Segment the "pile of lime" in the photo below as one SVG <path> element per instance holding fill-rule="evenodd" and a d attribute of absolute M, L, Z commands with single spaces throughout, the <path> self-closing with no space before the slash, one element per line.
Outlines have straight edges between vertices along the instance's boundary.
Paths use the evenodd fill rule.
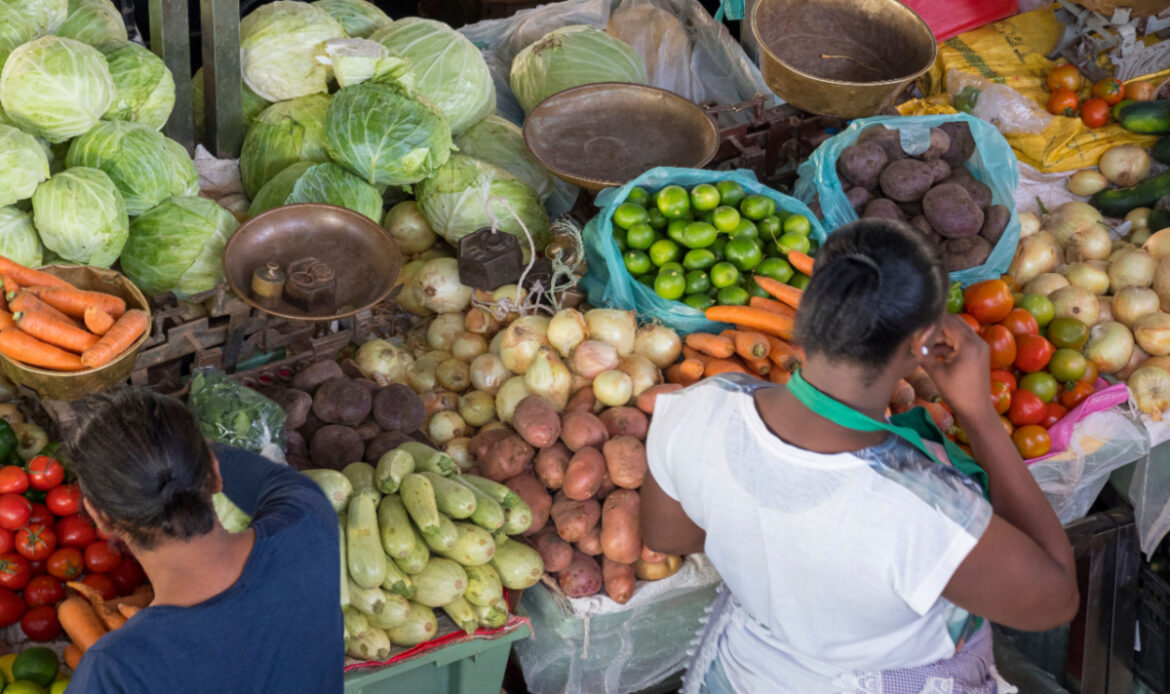
<path fill-rule="evenodd" d="M 665 300 L 679 300 L 701 311 L 712 305 L 746 305 L 752 296 L 768 296 L 751 278 L 754 273 L 804 289 L 810 278 L 794 270 L 786 258 L 791 250 L 812 254 L 816 249 L 809 219 L 799 214 L 789 214 L 777 208 L 773 199 L 762 195 L 747 195 L 740 184 L 731 180 L 696 185 L 689 190 L 675 184 L 652 193 L 635 186 L 613 213 L 614 239 L 621 251 L 627 271 Z"/>
<path fill-rule="evenodd" d="M 70 678 L 61 671 L 58 658 L 54 651 L 45 647 L 31 647 L 21 652 L 0 657 L 0 678 L 4 683 L 0 690 L 0 694 L 62 694 L 69 685 Z"/>

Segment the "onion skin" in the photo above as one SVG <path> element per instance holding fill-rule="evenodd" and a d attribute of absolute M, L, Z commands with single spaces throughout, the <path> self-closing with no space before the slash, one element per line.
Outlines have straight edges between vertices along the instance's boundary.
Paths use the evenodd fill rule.
<path fill-rule="evenodd" d="M 640 327 L 635 334 L 634 353 L 644 356 L 655 366 L 660 369 L 665 369 L 676 361 L 681 353 L 682 341 L 676 332 L 664 326 L 656 324 Z"/>
<path fill-rule="evenodd" d="M 1159 299 L 1157 293 L 1153 289 L 1142 287 L 1128 287 L 1116 293 L 1112 300 L 1112 313 L 1115 319 L 1125 325 L 1131 327 L 1140 319 L 1149 314 L 1158 312 L 1160 307 Z"/>
<path fill-rule="evenodd" d="M 579 345 L 575 351 L 570 361 L 570 366 L 573 372 L 587 379 L 592 379 L 602 372 L 618 368 L 621 358 L 616 349 L 608 343 L 592 340 L 587 340 Z"/>
<path fill-rule="evenodd" d="M 422 305 L 432 311 L 439 313 L 460 313 L 468 307 L 471 297 L 471 288 L 462 285 L 459 281 L 458 262 L 453 258 L 437 258 L 427 262 L 418 272 L 415 279 L 417 283 L 417 294 Z"/>
<path fill-rule="evenodd" d="M 1062 275 L 1055 273 L 1049 272 L 1038 276 L 1027 283 L 1024 287 L 1024 294 L 1040 294 L 1047 297 L 1057 290 L 1069 286 L 1070 282 Z"/>
<path fill-rule="evenodd" d="M 504 365 L 498 355 L 487 353 L 477 357 L 472 362 L 469 370 L 472 386 L 477 390 L 494 395 L 503 384 L 513 375 Z"/>
<path fill-rule="evenodd" d="M 1020 234 L 1022 238 L 1029 236 L 1040 230 L 1041 226 L 1040 220 L 1035 214 L 1029 213 L 1020 213 L 1019 218 L 1021 229 Z"/>
<path fill-rule="evenodd" d="M 375 339 L 364 343 L 358 350 L 354 358 L 355 363 L 364 377 L 382 386 L 397 382 L 405 382 L 408 370 L 413 363 L 413 357 L 407 352 L 384 340 Z"/>
<path fill-rule="evenodd" d="M 1123 369 L 1129 362 L 1135 345 L 1133 335 L 1128 328 L 1117 322 L 1108 322 L 1093 326 L 1090 331 L 1090 336 L 1082 352 L 1097 368 L 1100 374 L 1113 374 Z"/>
<path fill-rule="evenodd" d="M 1153 288 L 1159 298 L 1162 310 L 1170 312 L 1170 256 L 1159 261 L 1154 274 Z"/>
<path fill-rule="evenodd" d="M 417 203 L 411 200 L 398 203 L 388 211 L 383 222 L 384 227 L 404 254 L 412 254 L 424 252 L 432 247 L 438 238 L 424 215 L 418 210 Z"/>
<path fill-rule="evenodd" d="M 1170 355 L 1170 313 L 1156 312 L 1144 316 L 1132 325 L 1135 340 L 1142 350 L 1152 356 L 1163 356 Z"/>
<path fill-rule="evenodd" d="M 512 373 L 521 374 L 526 373 L 541 346 L 550 347 L 547 337 L 549 318 L 538 316 L 526 316 L 518 319 L 500 333 L 501 337 L 499 353 L 504 364 Z"/>
<path fill-rule="evenodd" d="M 1111 182 L 1121 187 L 1130 187 L 1136 185 L 1147 177 L 1150 171 L 1151 158 L 1145 148 L 1131 144 L 1112 147 L 1101 156 L 1097 166 L 1105 178 Z"/>
<path fill-rule="evenodd" d="M 1073 285 L 1054 291 L 1049 297 L 1054 305 L 1054 317 L 1074 318 L 1090 326 L 1097 324 L 1099 317 L 1099 309 L 1096 297 L 1086 289 Z"/>
<path fill-rule="evenodd" d="M 1142 245 L 1142 249 L 1154 257 L 1159 259 L 1170 256 L 1170 228 L 1157 231 L 1149 236 Z"/>
<path fill-rule="evenodd" d="M 613 309 L 592 309 L 584 314 L 589 331 L 590 338 L 611 344 L 617 351 L 620 356 L 627 356 L 633 352 L 637 329 L 634 311 L 625 311 Z"/>
<path fill-rule="evenodd" d="M 593 392 L 598 401 L 607 406 L 614 407 L 626 405 L 633 396 L 633 382 L 629 375 L 621 371 L 611 370 L 600 374 L 593 380 Z"/>
<path fill-rule="evenodd" d="M 568 358 L 578 346 L 590 336 L 583 314 L 575 309 L 567 308 L 559 311 L 551 318 L 547 332 L 549 342 L 564 358 Z"/>
<path fill-rule="evenodd" d="M 427 329 L 427 343 L 431 350 L 451 351 L 455 341 L 464 331 L 464 317 L 459 313 L 444 313 L 434 318 Z"/>
<path fill-rule="evenodd" d="M 1130 377 L 1128 384 L 1139 410 L 1156 421 L 1162 421 L 1162 414 L 1170 405 L 1170 372 L 1154 366 L 1145 366 L 1136 370 Z"/>
<path fill-rule="evenodd" d="M 1088 197 L 1107 188 L 1110 182 L 1100 172 L 1091 170 L 1082 170 L 1073 174 L 1069 179 L 1067 183 L 1067 189 L 1075 195 L 1083 197 Z"/>
<path fill-rule="evenodd" d="M 1052 272 L 1061 261 L 1062 253 L 1059 242 L 1055 236 L 1045 231 L 1039 231 L 1022 239 L 1007 273 L 1016 280 L 1017 284 L 1024 285 L 1042 274 Z"/>
<path fill-rule="evenodd" d="M 1120 255 L 1113 260 L 1109 269 L 1110 288 L 1115 293 L 1132 286 L 1145 287 L 1151 286 L 1160 261 L 1141 249 L 1136 249 Z"/>

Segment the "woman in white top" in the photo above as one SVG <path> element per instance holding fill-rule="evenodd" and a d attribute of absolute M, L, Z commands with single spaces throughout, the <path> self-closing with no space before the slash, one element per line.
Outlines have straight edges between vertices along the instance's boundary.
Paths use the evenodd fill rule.
<path fill-rule="evenodd" d="M 1059 521 L 1026 468 L 992 407 L 987 346 L 965 322 L 944 312 L 948 280 L 936 245 L 907 224 L 864 219 L 833 232 L 820 252 L 797 319 L 796 334 L 807 355 L 802 372 L 785 388 L 738 375 L 711 379 L 658 399 L 647 445 L 651 474 L 642 490 L 642 536 L 649 549 L 675 554 L 705 551 L 725 581 L 691 666 L 684 692 L 759 694 L 994 694 L 997 690 L 987 620 L 1018 629 L 1043 630 L 1071 621 L 1079 606 L 1073 553 Z M 941 444 L 914 442 L 889 431 L 885 413 L 896 383 L 923 365 L 966 432 L 988 488 L 953 467 Z M 803 403 L 828 401 L 836 401 L 828 419 Z"/>

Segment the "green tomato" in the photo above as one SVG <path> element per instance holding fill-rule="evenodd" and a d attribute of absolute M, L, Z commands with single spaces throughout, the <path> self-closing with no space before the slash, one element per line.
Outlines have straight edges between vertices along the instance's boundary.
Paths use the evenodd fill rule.
<path fill-rule="evenodd" d="M 730 232 L 729 236 L 732 238 L 744 237 L 754 239 L 758 239 L 760 235 L 757 225 L 750 220 L 745 219 L 741 217 L 739 224 L 734 231 Z"/>
<path fill-rule="evenodd" d="M 667 227 L 667 237 L 679 244 L 684 244 L 685 237 L 684 233 L 687 226 L 690 222 L 680 219 L 676 219 L 670 221 Z"/>
<path fill-rule="evenodd" d="M 659 190 L 657 200 L 657 206 L 664 216 L 669 219 L 679 219 L 687 215 L 691 210 L 689 193 L 682 186 L 671 185 Z"/>
<path fill-rule="evenodd" d="M 638 276 L 645 274 L 651 270 L 651 260 L 643 250 L 632 249 L 625 252 L 623 256 L 626 268 L 631 275 Z"/>
<path fill-rule="evenodd" d="M 709 274 L 712 284 L 715 288 L 721 289 L 735 285 L 740 281 L 740 272 L 732 263 L 724 261 L 716 264 L 710 270 Z"/>
<path fill-rule="evenodd" d="M 699 293 L 686 295 L 683 299 L 683 303 L 690 307 L 700 311 L 704 311 L 711 306 L 715 304 L 715 300 L 705 294 Z"/>
<path fill-rule="evenodd" d="M 639 223 L 629 228 L 626 235 L 626 241 L 628 246 L 635 249 L 646 250 L 655 242 L 657 236 L 653 228 L 648 223 Z"/>
<path fill-rule="evenodd" d="M 769 215 L 758 221 L 757 224 L 760 235 L 764 238 L 775 240 L 783 233 L 783 221 L 777 216 L 773 215 Z"/>
<path fill-rule="evenodd" d="M 1053 302 L 1047 296 L 1040 294 L 1028 294 L 1019 302 L 1019 306 L 1030 312 L 1036 319 L 1039 327 L 1044 328 L 1053 321 L 1055 308 Z"/>
<path fill-rule="evenodd" d="M 785 259 L 773 257 L 769 257 L 761 261 L 754 270 L 755 274 L 771 278 L 781 282 L 787 283 L 793 276 L 794 270 L 789 262 Z"/>
<path fill-rule="evenodd" d="M 811 279 L 809 276 L 802 273 L 796 272 L 788 282 L 788 284 L 802 290 L 806 289 Z"/>
<path fill-rule="evenodd" d="M 627 241 L 627 234 L 625 230 L 615 226 L 612 237 L 618 247 L 619 251 L 623 253 L 629 249 Z"/>
<path fill-rule="evenodd" d="M 811 223 L 804 215 L 794 214 L 785 219 L 783 223 L 783 230 L 785 234 L 798 234 L 808 236 L 811 232 Z"/>
<path fill-rule="evenodd" d="M 718 236 L 718 232 L 712 225 L 702 222 L 693 222 L 688 224 L 683 234 L 684 240 L 683 245 L 690 249 L 705 248 L 712 245 Z"/>
<path fill-rule="evenodd" d="M 745 198 L 740 205 L 740 211 L 742 215 L 754 221 L 761 220 L 775 213 L 775 204 L 773 200 L 763 195 L 750 195 Z"/>
<path fill-rule="evenodd" d="M 709 249 L 694 249 L 687 252 L 682 261 L 684 268 L 688 270 L 707 270 L 714 265 L 717 261 L 715 254 Z"/>
<path fill-rule="evenodd" d="M 723 205 L 716 208 L 713 213 L 712 218 L 712 222 L 718 231 L 729 234 L 735 232 L 740 226 L 741 217 L 738 211 L 733 207 Z"/>
<path fill-rule="evenodd" d="M 762 252 L 757 242 L 746 238 L 736 238 L 728 242 L 725 250 L 726 258 L 741 271 L 745 272 L 753 269 L 760 263 L 763 257 Z"/>
<path fill-rule="evenodd" d="M 691 189 L 690 196 L 691 207 L 696 210 L 701 211 L 711 211 L 720 205 L 720 195 L 718 189 L 713 185 L 704 183 L 698 185 Z"/>
<path fill-rule="evenodd" d="M 734 181 L 725 180 L 727 181 L 720 181 L 716 186 L 720 195 L 722 205 L 737 206 L 741 203 L 745 196 L 745 192 L 740 184 Z"/>
<path fill-rule="evenodd" d="M 649 258 L 653 264 L 660 267 L 667 263 L 678 261 L 681 256 L 681 249 L 679 245 L 673 241 L 668 239 L 661 239 L 653 243 L 649 250 Z"/>
<path fill-rule="evenodd" d="M 693 270 L 686 273 L 685 277 L 687 294 L 704 294 L 709 291 L 712 287 L 709 277 L 706 272 L 699 270 Z"/>
<path fill-rule="evenodd" d="M 648 192 L 644 189 L 640 187 L 635 187 L 630 190 L 625 201 L 626 203 L 630 203 L 646 207 L 650 197 Z"/>
<path fill-rule="evenodd" d="M 648 222 L 652 228 L 660 231 L 666 229 L 670 221 L 665 217 L 657 207 L 648 208 Z"/>
<path fill-rule="evenodd" d="M 627 230 L 638 224 L 646 224 L 649 218 L 646 208 L 633 203 L 625 202 L 618 206 L 614 213 L 613 222 L 618 226 Z"/>
<path fill-rule="evenodd" d="M 652 289 L 654 288 L 654 283 L 657 276 L 651 273 L 643 274 L 635 278 L 640 283 Z"/>
<path fill-rule="evenodd" d="M 1083 379 L 1087 366 L 1087 362 L 1084 356 L 1077 350 L 1066 348 L 1060 348 L 1054 353 L 1047 366 L 1047 370 L 1059 381 L 1066 382 L 1074 382 Z"/>
<path fill-rule="evenodd" d="M 1050 373 L 1043 371 L 1039 371 L 1027 374 L 1020 379 L 1019 384 L 1019 389 L 1030 391 L 1040 398 L 1043 402 L 1048 403 L 1052 401 L 1056 396 L 1058 389 L 1058 383 L 1055 377 Z"/>
<path fill-rule="evenodd" d="M 685 276 L 678 272 L 672 271 L 666 272 L 660 272 L 655 279 L 653 286 L 656 294 L 662 298 L 669 300 L 675 300 L 679 299 L 684 295 L 686 288 Z"/>
<path fill-rule="evenodd" d="M 740 306 L 748 304 L 750 297 L 748 291 L 741 287 L 737 286 L 730 286 L 724 288 L 719 291 L 715 301 L 721 305 L 731 305 Z"/>
<path fill-rule="evenodd" d="M 782 235 L 776 243 L 776 247 L 780 254 L 786 256 L 789 251 L 797 251 L 802 253 L 806 253 L 810 250 L 809 237 L 801 234 L 790 233 Z"/>

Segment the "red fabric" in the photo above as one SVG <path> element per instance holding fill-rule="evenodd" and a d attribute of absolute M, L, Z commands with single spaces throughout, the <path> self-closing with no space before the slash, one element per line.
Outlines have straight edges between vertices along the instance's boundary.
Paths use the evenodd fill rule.
<path fill-rule="evenodd" d="M 935 35 L 937 41 L 944 41 L 961 33 L 972 30 L 1018 13 L 1018 0 L 902 0 L 905 4 L 917 12 L 930 27 Z"/>

